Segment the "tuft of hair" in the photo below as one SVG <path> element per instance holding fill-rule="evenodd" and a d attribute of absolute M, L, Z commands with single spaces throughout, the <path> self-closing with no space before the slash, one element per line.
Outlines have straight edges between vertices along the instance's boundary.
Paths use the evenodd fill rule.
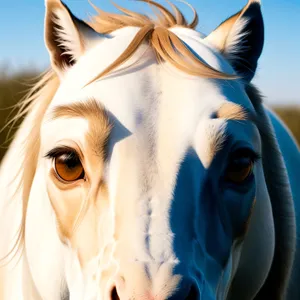
<path fill-rule="evenodd" d="M 239 60 L 239 55 L 237 54 L 243 51 L 247 51 L 248 49 L 247 47 L 243 45 L 242 41 L 246 38 L 249 33 L 249 32 L 244 30 L 246 27 L 249 21 L 247 18 L 241 18 L 239 22 L 236 22 L 233 26 L 232 30 L 231 30 L 224 46 L 223 54 L 224 53 L 228 59 L 234 60 Z"/>
<path fill-rule="evenodd" d="M 14 178 L 15 181 L 20 173 L 21 175 L 16 189 L 14 195 L 21 191 L 22 205 L 22 213 L 21 222 L 14 244 L 9 252 L 4 257 L 0 257 L 0 264 L 6 264 L 13 260 L 15 256 L 23 253 L 25 237 L 26 219 L 29 196 L 33 180 L 35 174 L 40 146 L 40 129 L 43 117 L 49 104 L 50 104 L 59 86 L 59 79 L 52 69 L 44 73 L 38 81 L 24 98 L 21 102 L 19 110 L 15 117 L 11 121 L 10 123 L 14 124 L 17 120 L 27 115 L 26 118 L 30 118 L 31 120 L 32 127 L 23 145 L 22 151 L 24 151 L 24 160 L 20 166 L 20 170 Z"/>
<path fill-rule="evenodd" d="M 133 27 L 139 27 L 140 29 L 125 51 L 110 65 L 101 73 L 88 83 L 89 84 L 106 75 L 131 58 L 140 45 L 144 42 L 148 43 L 154 51 L 159 62 L 166 61 L 170 63 L 178 69 L 190 75 L 219 79 L 236 79 L 237 76 L 224 73 L 214 68 L 202 61 L 193 53 L 188 48 L 180 38 L 168 29 L 176 27 L 181 27 L 195 29 L 198 23 L 198 15 L 194 8 L 188 4 L 193 11 L 194 15 L 193 20 L 189 23 L 179 9 L 175 5 L 170 3 L 173 12 L 156 2 L 151 0 L 138 0 L 148 4 L 157 13 L 155 18 L 126 9 L 114 3 L 112 4 L 123 14 L 118 14 L 106 12 L 91 4 L 98 14 L 94 16 L 89 24 L 95 31 L 101 34 L 108 34 L 118 29 L 130 26 Z"/>

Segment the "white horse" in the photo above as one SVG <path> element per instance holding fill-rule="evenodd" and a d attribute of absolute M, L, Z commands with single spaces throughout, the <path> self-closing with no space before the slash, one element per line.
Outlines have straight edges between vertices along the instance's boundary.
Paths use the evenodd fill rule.
<path fill-rule="evenodd" d="M 300 165 L 299 150 L 288 132 L 278 119 L 263 106 L 260 94 L 251 83 L 263 47 L 264 33 L 260 1 L 250 0 L 242 10 L 224 22 L 207 37 L 196 31 L 197 13 L 190 24 L 173 4 L 173 13 L 155 2 L 147 1 L 157 13 L 157 19 L 119 8 L 123 14 L 112 14 L 100 11 L 89 25 L 79 20 L 58 0 L 46 0 L 45 39 L 53 69 L 42 78 L 25 101 L 23 113 L 28 113 L 1 165 L 0 250 L 1 261 L 0 278 L 0 298 L 5 300 L 38 299 L 48 300 L 133 299 L 139 300 L 188 299 L 203 300 L 222 299 L 299 299 L 298 281 L 293 286 L 292 271 L 295 280 L 299 280 L 299 269 L 293 268 L 296 246 L 295 203 L 300 203 L 299 175 Z"/>

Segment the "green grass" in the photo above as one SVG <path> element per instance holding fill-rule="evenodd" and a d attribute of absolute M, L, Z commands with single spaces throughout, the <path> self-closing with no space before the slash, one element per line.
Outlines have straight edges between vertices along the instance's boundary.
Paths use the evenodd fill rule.
<path fill-rule="evenodd" d="M 0 161 L 3 156 L 8 146 L 13 134 L 20 123 L 19 121 L 13 129 L 11 126 L 5 127 L 8 121 L 12 119 L 17 111 L 17 107 L 16 106 L 28 90 L 33 82 L 32 78 L 36 76 L 37 72 L 24 72 L 11 76 L 8 75 L 4 72 L 0 70 L 0 128 L 4 128 L 1 132 L 0 135 Z M 300 145 L 300 106 L 298 107 L 274 107 L 275 110 L 287 125 L 290 129 L 296 138 Z M 8 135 L 9 131 L 11 133 Z"/>

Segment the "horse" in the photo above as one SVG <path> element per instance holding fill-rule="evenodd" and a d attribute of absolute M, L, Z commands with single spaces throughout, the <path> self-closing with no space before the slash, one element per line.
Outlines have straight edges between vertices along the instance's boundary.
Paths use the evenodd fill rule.
<path fill-rule="evenodd" d="M 24 100 L 17 118 L 25 116 L 1 165 L 0 174 L 1 199 L 0 212 L 0 298 L 6 300 L 24 299 L 63 300 L 193 299 L 198 300 L 299 299 L 300 293 L 297 281 L 300 277 L 296 218 L 300 200 L 299 178 L 300 162 L 299 148 L 291 134 L 282 122 L 263 102 L 263 96 L 252 82 L 264 44 L 264 26 L 260 0 L 249 0 L 243 9 L 226 20 L 207 36 L 195 30 L 199 18 L 193 7 L 194 19 L 189 22 L 173 3 L 168 8 L 152 0 L 144 0 L 155 12 L 154 16 L 138 13 L 116 5 L 120 13 L 110 13 L 95 7 L 97 14 L 88 22 L 80 21 L 61 0 L 46 0 L 45 43 L 52 67 L 43 75 Z"/>

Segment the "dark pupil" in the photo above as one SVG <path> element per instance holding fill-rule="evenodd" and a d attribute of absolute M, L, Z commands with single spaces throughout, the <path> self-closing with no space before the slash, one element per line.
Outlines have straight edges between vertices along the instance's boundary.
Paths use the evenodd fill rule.
<path fill-rule="evenodd" d="M 60 158 L 61 162 L 65 164 L 66 167 L 70 170 L 74 169 L 80 165 L 80 161 L 78 157 L 75 153 L 71 152 L 69 153 L 63 154 Z"/>

